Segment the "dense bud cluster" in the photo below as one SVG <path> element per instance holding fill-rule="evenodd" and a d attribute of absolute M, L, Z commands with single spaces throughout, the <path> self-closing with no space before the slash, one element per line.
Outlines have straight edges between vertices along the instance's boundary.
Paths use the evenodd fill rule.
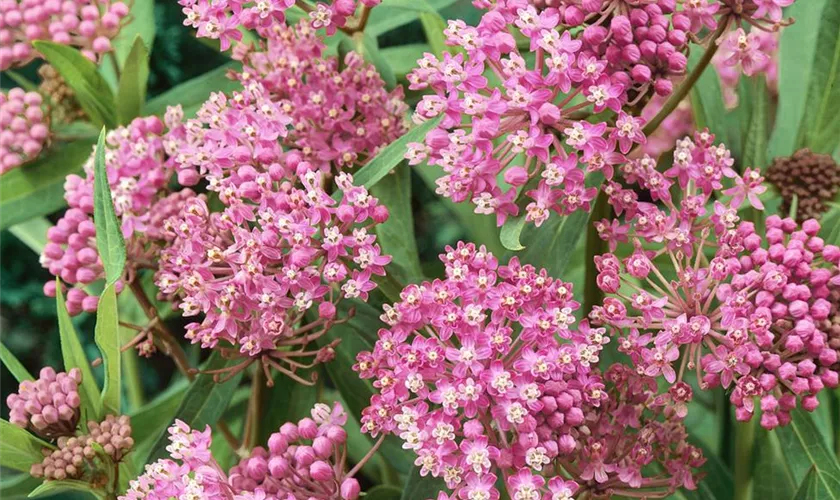
<path fill-rule="evenodd" d="M 388 92 L 379 73 L 356 52 L 347 53 L 343 61 L 335 57 L 324 57 L 325 45 L 309 25 L 303 22 L 294 27 L 275 25 L 263 32 L 265 37 L 258 48 L 240 47 L 233 55 L 245 64 L 241 72 L 235 73 L 235 77 L 246 86 L 255 81 L 261 84 L 272 101 L 277 102 L 283 112 L 291 118 L 290 129 L 283 139 L 284 144 L 301 152 L 305 160 L 325 172 L 351 169 L 375 156 L 380 147 L 393 141 L 407 131 L 404 117 L 408 109 L 404 102 L 401 86 Z"/>
<path fill-rule="evenodd" d="M 635 193 L 612 184 L 607 188 L 616 214 L 624 214 L 624 224 L 618 220 L 595 223 L 602 237 L 613 246 L 629 239 L 636 251 L 622 262 L 613 254 L 595 256 L 599 287 L 610 296 L 589 316 L 619 335 L 620 351 L 625 352 L 646 376 L 662 376 L 671 384 L 681 385 L 687 371 L 695 370 L 703 388 L 719 386 L 732 390 L 730 398 L 740 420 L 751 419 L 760 400 L 761 424 L 768 429 L 789 422 L 791 410 L 799 405 L 811 411 L 819 404 L 816 395 L 825 387 L 838 386 L 838 350 L 831 347 L 827 332 L 821 329 L 831 312 L 830 299 L 840 286 L 840 250 L 817 236 L 820 226 L 812 219 L 799 226 L 792 219 L 766 218 L 767 236 L 762 239 L 751 222 L 741 221 L 737 211 L 746 199 L 756 209 L 764 208 L 758 196 L 766 189 L 757 170 L 747 169 L 740 177 L 730 168 L 733 162 L 724 146 L 713 146 L 713 136 L 704 131 L 678 142 L 672 167 L 662 175 L 648 156 L 627 165 L 625 177 L 648 189 L 661 206 L 636 201 Z M 678 203 L 671 199 L 668 188 L 675 181 L 685 194 Z M 722 190 L 723 177 L 735 178 L 735 187 Z M 637 284 L 641 279 L 650 286 L 643 288 Z"/>
<path fill-rule="evenodd" d="M 113 464 L 119 463 L 134 445 L 129 417 L 108 415 L 102 422 L 88 421 L 88 434 L 60 437 L 57 442 L 57 449 L 43 449 L 44 459 L 40 464 L 33 464 L 30 473 L 33 477 L 42 477 L 47 480 L 81 479 L 85 476 L 95 476 L 103 470 L 96 462 L 102 459 L 108 459 Z"/>
<path fill-rule="evenodd" d="M 33 91 L 27 92 L 20 88 L 14 88 L 6 92 L 0 92 L 0 175 L 36 158 L 49 140 L 49 119 L 44 110 L 42 96 L 38 93 Z"/>
<path fill-rule="evenodd" d="M 1 0 L 0 4 L 0 71 L 25 64 L 38 55 L 32 44 L 35 40 L 46 40 L 65 45 L 77 47 L 90 59 L 95 60 L 100 56 L 112 50 L 111 42 L 127 19 L 129 8 L 125 3 L 108 0 Z"/>
<path fill-rule="evenodd" d="M 74 91 L 72 89 L 52 65 L 45 63 L 38 68 L 38 74 L 41 80 L 38 87 L 38 92 L 45 97 L 50 104 L 50 119 L 53 124 L 68 123 L 84 118 L 84 112 L 79 104 Z"/>
<path fill-rule="evenodd" d="M 784 213 L 789 213 L 795 195 L 797 202 L 796 220 L 802 222 L 811 218 L 820 218 L 823 213 L 827 211 L 826 203 L 831 202 L 840 190 L 840 168 L 830 155 L 814 153 L 807 149 L 801 149 L 789 157 L 776 158 L 766 171 L 767 180 L 774 185 L 784 199 L 780 209 Z"/>
<path fill-rule="evenodd" d="M 81 381 L 81 371 L 75 368 L 66 373 L 62 372 L 56 373 L 52 367 L 43 367 L 36 381 L 25 381 L 20 384 L 18 392 L 10 394 L 5 401 L 9 409 L 11 423 L 29 430 L 47 439 L 73 435 L 80 417 L 80 404 L 79 385 Z"/>

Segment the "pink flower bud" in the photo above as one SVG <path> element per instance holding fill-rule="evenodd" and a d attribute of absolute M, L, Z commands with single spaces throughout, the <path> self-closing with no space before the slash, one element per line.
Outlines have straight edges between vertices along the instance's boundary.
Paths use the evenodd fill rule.
<path fill-rule="evenodd" d="M 358 482 L 355 478 L 346 478 L 342 483 L 340 487 L 340 492 L 342 500 L 356 500 L 359 496 L 361 490 L 360 486 Z"/>

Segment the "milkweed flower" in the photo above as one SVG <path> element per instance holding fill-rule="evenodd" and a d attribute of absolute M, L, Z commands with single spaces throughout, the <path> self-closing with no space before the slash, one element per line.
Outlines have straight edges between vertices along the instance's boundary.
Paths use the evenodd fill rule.
<path fill-rule="evenodd" d="M 121 280 L 116 285 L 118 291 L 133 280 L 138 269 L 154 267 L 154 259 L 164 242 L 161 217 L 194 193 L 188 190 L 176 195 L 168 194 L 167 185 L 175 171 L 166 149 L 166 128 L 163 121 L 156 117 L 135 118 L 129 125 L 107 132 L 105 143 L 105 164 L 114 207 L 127 245 L 128 265 Z M 72 174 L 67 177 L 64 187 L 69 208 L 58 222 L 47 231 L 48 242 L 41 255 L 41 265 L 71 288 L 65 293 L 68 314 L 75 315 L 83 311 L 92 312 L 97 309 L 98 297 L 88 294 L 83 287 L 104 278 L 104 268 L 97 249 L 96 228 L 93 220 L 94 206 L 94 152 L 84 166 L 84 176 Z M 179 122 L 172 118 L 181 112 L 176 108 L 170 108 L 167 117 L 168 124 L 177 127 Z M 50 281 L 43 287 L 47 296 L 55 297 L 57 283 Z"/>
<path fill-rule="evenodd" d="M 353 477 L 365 462 L 356 465 L 350 470 L 346 470 L 347 454 L 347 434 L 344 428 L 348 417 L 340 403 L 334 403 L 332 407 L 318 402 L 311 411 L 311 417 L 304 418 L 296 423 L 288 422 L 268 438 L 267 447 L 258 447 L 231 469 L 229 476 L 229 482 L 235 492 L 245 499 L 290 500 L 331 499 L 354 500 L 360 496 L 360 486 L 358 480 Z"/>
<path fill-rule="evenodd" d="M 39 93 L 33 91 L 27 92 L 20 88 L 14 88 L 6 92 L 0 92 L 0 174 L 7 172 L 37 158 L 50 139 L 49 126 L 49 118 L 42 107 L 43 99 Z"/>
<path fill-rule="evenodd" d="M 235 58 L 243 62 L 244 68 L 233 76 L 246 86 L 253 82 L 260 82 L 267 95 L 291 119 L 289 132 L 283 139 L 284 145 L 299 150 L 306 161 L 325 172 L 351 169 L 375 156 L 379 148 L 393 141 L 406 132 L 407 128 L 404 118 L 408 108 L 404 101 L 401 86 L 388 92 L 379 73 L 356 52 L 348 52 L 342 61 L 336 57 L 326 57 L 324 53 L 325 45 L 307 23 L 302 22 L 293 27 L 278 25 L 263 31 L 264 37 L 256 48 L 242 47 L 233 53 Z"/>
<path fill-rule="evenodd" d="M 382 319 L 385 324 L 372 351 L 359 353 L 354 369 L 378 390 L 362 415 L 363 430 L 371 435 L 394 434 L 402 438 L 404 448 L 414 451 L 421 476 L 441 477 L 460 498 L 499 498 L 495 480 L 512 469 L 552 470 L 550 464 L 573 451 L 583 437 L 587 409 L 601 405 L 606 397 L 602 380 L 595 369 L 603 343 L 607 342 L 603 329 L 592 328 L 585 322 L 574 328 L 574 312 L 580 305 L 572 297 L 572 285 L 549 277 L 546 271 L 520 264 L 515 258 L 504 267 L 483 247 L 461 243 L 440 256 L 446 267 L 446 279 L 405 287 L 399 303 L 386 307 Z"/>
<path fill-rule="evenodd" d="M 465 54 L 445 53 L 441 59 L 428 52 L 408 78 L 413 90 L 430 88 L 433 92 L 418 104 L 414 119 L 419 122 L 441 117 L 440 125 L 426 136 L 424 144 L 410 143 L 406 156 L 410 164 L 428 163 L 442 167 L 446 174 L 437 180 L 438 193 L 457 202 L 473 202 L 477 214 L 496 214 L 498 225 L 524 208 L 526 220 L 539 226 L 554 212 L 563 215 L 589 208 L 597 190 L 586 185 L 586 173 L 599 172 L 611 180 L 614 169 L 635 144 L 644 143 L 643 121 L 622 111 L 625 104 L 650 84 L 649 73 L 636 84 L 628 72 L 611 69 L 609 60 L 587 49 L 585 41 L 572 37 L 569 31 L 559 32 L 561 20 L 554 10 L 539 12 L 524 4 L 496 7 L 483 15 L 477 27 L 451 20 L 446 32 L 448 44 L 464 48 Z M 598 115 L 607 110 L 617 115 L 614 126 L 602 121 L 578 119 L 587 109 Z M 529 41 L 528 53 L 519 49 L 507 26 L 516 25 Z M 533 63 L 525 62 L 533 54 Z"/>
<path fill-rule="evenodd" d="M 626 178 L 649 190 L 660 205 L 637 201 L 632 192 L 611 184 L 607 189 L 617 214 L 622 214 L 635 252 L 622 261 L 612 254 L 596 256 L 598 286 L 609 296 L 589 316 L 619 336 L 619 350 L 628 354 L 641 373 L 651 377 L 662 376 L 669 384 L 682 384 L 687 371 L 695 371 L 703 389 L 719 386 L 732 390 L 730 397 L 740 421 L 750 419 L 759 405 L 762 410 L 761 424 L 768 429 L 789 422 L 791 410 L 800 405 L 808 411 L 818 406 L 817 394 L 825 387 L 838 386 L 838 350 L 832 346 L 825 324 L 832 310 L 829 300 L 840 285 L 838 266 L 840 251 L 817 236 L 820 226 L 813 219 L 798 227 L 795 221 L 772 216 L 765 219 L 768 234 L 762 239 L 751 222 L 741 220 L 738 210 L 745 201 L 758 210 L 764 206 L 758 196 L 765 189 L 759 171 L 748 168 L 740 176 L 731 169 L 732 161 L 724 145 L 714 146 L 712 134 L 702 132 L 678 142 L 672 167 L 663 174 L 655 170 L 651 158 L 637 159 L 624 167 Z M 684 193 L 680 200 L 673 200 L 667 187 L 676 182 Z M 734 188 L 722 189 L 724 177 L 735 179 Z M 605 227 L 605 220 L 595 226 Z"/>
<path fill-rule="evenodd" d="M 50 439 L 74 434 L 80 417 L 80 404 L 79 385 L 81 381 L 81 371 L 75 368 L 66 373 L 56 371 L 50 367 L 45 367 L 40 370 L 39 379 L 32 381 L 24 381 L 20 384 L 18 392 L 10 394 L 6 399 L 11 423 L 20 427 L 29 429 L 40 436 Z"/>
<path fill-rule="evenodd" d="M 747 33 L 741 27 L 728 33 L 722 40 L 721 47 L 712 60 L 721 82 L 725 102 L 728 108 L 735 108 L 738 103 L 737 87 L 742 73 L 747 76 L 763 74 L 770 89 L 775 90 L 778 79 L 778 63 L 777 56 L 779 43 L 778 38 L 778 32 L 770 32 L 759 29 L 753 29 Z"/>
<path fill-rule="evenodd" d="M 130 9 L 125 3 L 108 0 L 99 1 L 85 0 L 6 0 L 0 3 L 0 38 L 3 44 L 0 48 L 0 72 L 10 68 L 24 65 L 39 56 L 31 43 L 39 39 L 79 48 L 86 57 L 95 60 L 112 50 L 111 40 L 115 38 L 126 21 Z"/>

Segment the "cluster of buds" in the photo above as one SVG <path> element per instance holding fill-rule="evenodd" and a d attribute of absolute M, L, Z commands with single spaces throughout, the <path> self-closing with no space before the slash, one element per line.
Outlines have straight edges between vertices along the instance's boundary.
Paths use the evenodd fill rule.
<path fill-rule="evenodd" d="M 126 242 L 131 266 L 127 266 L 125 282 L 132 282 L 137 268 L 154 267 L 154 259 L 161 245 L 152 244 L 162 237 L 162 228 L 154 226 L 162 222 L 159 212 L 169 214 L 176 210 L 183 198 L 162 198 L 173 171 L 166 154 L 164 123 L 156 117 L 134 119 L 129 125 L 110 131 L 106 137 L 105 161 L 113 202 Z M 71 288 L 67 293 L 67 310 L 72 315 L 85 311 L 92 312 L 97 309 L 98 297 L 87 294 L 83 287 L 103 278 L 104 268 L 97 250 L 95 225 L 93 220 L 94 204 L 94 162 L 92 155 L 84 166 L 85 176 L 69 175 L 65 183 L 65 197 L 70 207 L 59 221 L 47 233 L 48 242 L 41 255 L 41 264 Z M 56 283 L 52 281 L 46 284 L 44 290 L 48 296 L 55 296 Z M 116 285 L 119 292 L 125 284 L 121 279 Z"/>
<path fill-rule="evenodd" d="M 52 65 L 45 63 L 38 68 L 38 74 L 41 80 L 38 87 L 38 92 L 45 97 L 50 104 L 50 119 L 53 124 L 60 123 L 69 123 L 84 118 L 85 114 L 79 103 L 73 90 L 64 79 Z"/>
<path fill-rule="evenodd" d="M 88 421 L 88 434 L 73 436 L 62 436 L 57 441 L 57 449 L 43 449 L 44 458 L 41 463 L 32 465 L 30 472 L 31 476 L 48 480 L 81 479 L 86 476 L 95 483 L 103 468 L 96 464 L 98 460 L 107 459 L 113 464 L 118 464 L 134 445 L 129 417 L 108 415 L 102 422 Z"/>
<path fill-rule="evenodd" d="M 6 92 L 0 92 L 0 175 L 36 158 L 48 142 L 49 138 L 49 121 L 42 106 L 42 96 L 37 92 L 32 91 L 27 92 L 20 88 L 14 88 Z"/>
<path fill-rule="evenodd" d="M 240 494 L 263 492 L 266 499 L 305 500 L 314 498 L 354 500 L 360 496 L 360 484 L 352 475 L 361 468 L 358 464 L 348 473 L 345 469 L 347 450 L 347 434 L 343 427 L 348 417 L 339 403 L 335 403 L 332 409 L 327 405 L 319 403 L 311 411 L 312 418 L 301 419 L 297 424 L 290 422 L 283 425 L 278 432 L 272 434 L 268 441 L 268 448 L 258 447 L 230 471 L 229 482 L 234 492 Z"/>
<path fill-rule="evenodd" d="M 388 327 L 381 330 L 373 351 L 359 353 L 354 369 L 378 390 L 362 417 L 363 430 L 371 435 L 396 434 L 404 441 L 403 447 L 415 451 L 420 474 L 443 478 L 448 488 L 461 498 L 499 498 L 495 480 L 513 469 L 547 472 L 555 470 L 549 465 L 571 454 L 585 436 L 586 411 L 599 407 L 607 396 L 596 366 L 603 343 L 608 341 L 603 329 L 590 328 L 585 321 L 573 330 L 574 312 L 580 305 L 572 299 L 572 285 L 549 277 L 546 271 L 520 264 L 514 257 L 508 266 L 499 266 L 496 258 L 482 247 L 461 243 L 455 248 L 448 247 L 441 258 L 446 267 L 446 279 L 405 287 L 399 303 L 386 307 L 382 319 Z M 548 491 L 569 487 L 559 474 L 548 483 Z"/>
<path fill-rule="evenodd" d="M 43 367 L 36 381 L 25 381 L 20 384 L 18 392 L 10 394 L 6 400 L 10 413 L 10 422 L 20 427 L 25 428 L 47 439 L 73 435 L 80 417 L 80 404 L 79 385 L 81 381 L 81 371 L 75 368 L 66 373 L 62 372 L 56 373 L 52 367 Z"/>
<path fill-rule="evenodd" d="M 766 179 L 777 188 L 783 199 L 780 209 L 783 213 L 789 213 L 795 196 L 797 200 L 796 218 L 799 223 L 811 218 L 818 219 L 827 211 L 827 205 L 840 191 L 840 168 L 830 155 L 814 153 L 807 149 L 801 149 L 789 157 L 776 158 L 766 171 Z"/>
<path fill-rule="evenodd" d="M 407 131 L 404 117 L 408 109 L 403 99 L 402 87 L 388 92 L 378 72 L 356 52 L 349 52 L 342 61 L 335 57 L 324 57 L 324 44 L 308 24 L 301 21 L 295 28 L 277 24 L 263 33 L 265 37 L 257 50 L 245 47 L 234 52 L 234 57 L 242 60 L 244 68 L 234 76 L 246 86 L 255 81 L 263 86 L 271 100 L 277 102 L 284 113 L 291 117 L 291 128 L 282 143 L 300 151 L 308 162 L 325 172 L 351 169 L 375 156 L 380 147 L 393 141 Z"/>
<path fill-rule="evenodd" d="M 130 8 L 123 2 L 84 0 L 1 0 L 0 5 L 0 71 L 25 64 L 38 56 L 32 44 L 35 40 L 47 40 L 57 43 L 80 48 L 85 56 L 93 60 L 112 50 L 111 40 L 119 33 L 121 27 L 127 20 Z"/>
<path fill-rule="evenodd" d="M 233 42 L 242 40 L 240 28 L 255 30 L 261 34 L 285 23 L 285 11 L 295 4 L 295 0 L 216 0 L 211 3 L 198 0 L 178 0 L 185 16 L 184 25 L 196 28 L 197 36 L 218 40 L 222 51 L 228 50 Z M 330 3 L 318 3 L 314 8 L 305 3 L 305 8 L 309 13 L 309 24 L 314 29 L 324 28 L 328 34 L 334 34 L 337 29 L 345 26 L 349 17 L 353 16 L 359 4 L 368 9 L 378 5 L 382 0 L 341 0 Z"/>
<path fill-rule="evenodd" d="M 774 216 L 766 218 L 767 236 L 765 242 L 750 222 L 741 221 L 737 211 L 746 199 L 756 209 L 764 208 L 758 196 L 765 190 L 760 173 L 748 168 L 740 177 L 731 169 L 732 161 L 725 147 L 713 145 L 713 135 L 702 132 L 678 142 L 672 168 L 663 174 L 655 170 L 653 161 L 648 156 L 627 165 L 624 177 L 649 190 L 653 199 L 661 201 L 661 206 L 636 201 L 634 192 L 613 184 L 607 187 L 614 210 L 626 220 L 596 222 L 598 231 L 614 250 L 619 241 L 631 241 L 636 250 L 622 262 L 611 253 L 596 257 L 599 287 L 609 295 L 589 316 L 620 336 L 619 347 L 646 376 L 663 376 L 674 388 L 682 384 L 686 373 L 695 370 L 702 388 L 734 386 L 730 397 L 741 421 L 753 417 L 756 399 L 761 399 L 761 424 L 768 429 L 789 422 L 791 410 L 799 404 L 807 410 L 814 410 L 818 403 L 816 395 L 825 387 L 838 386 L 838 351 L 830 345 L 828 333 L 820 329 L 831 313 L 830 297 L 840 286 L 840 250 L 818 238 L 819 224 L 811 219 L 799 227 L 795 221 Z M 680 201 L 672 200 L 668 188 L 676 180 L 684 194 Z M 723 177 L 735 178 L 734 187 L 723 190 Z M 637 284 L 641 280 L 650 286 L 643 288 Z"/>
<path fill-rule="evenodd" d="M 443 61 L 428 52 L 408 78 L 412 89 L 432 88 L 434 95 L 425 95 L 414 114 L 417 122 L 443 117 L 438 127 L 427 135 L 424 144 L 410 143 L 406 157 L 411 165 L 425 162 L 442 167 L 447 174 L 438 179 L 438 193 L 457 202 L 472 201 L 478 214 L 495 214 L 499 225 L 525 205 L 526 220 L 540 226 L 553 211 L 564 216 L 578 210 L 588 210 L 597 190 L 585 186 L 585 173 L 598 172 L 611 179 L 615 164 L 621 163 L 634 144 L 645 143 L 641 120 L 621 111 L 634 84 L 629 74 L 610 70 L 610 62 L 587 49 L 583 41 L 572 37 L 569 30 L 559 34 L 560 16 L 551 9 L 538 14 L 532 6 L 516 9 L 498 6 L 484 15 L 476 28 L 459 21 L 451 21 L 446 31 L 447 43 L 464 48 L 467 54 L 444 54 Z M 578 119 L 589 110 L 598 115 L 607 109 L 618 115 L 614 124 Z M 522 54 L 507 26 L 514 24 L 528 40 L 530 53 Z M 485 72 L 502 83 L 491 84 Z"/>

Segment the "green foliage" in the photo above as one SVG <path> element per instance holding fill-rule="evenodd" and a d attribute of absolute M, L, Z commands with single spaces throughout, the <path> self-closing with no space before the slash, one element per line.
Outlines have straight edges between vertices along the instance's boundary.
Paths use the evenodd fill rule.
<path fill-rule="evenodd" d="M 74 92 L 77 100 L 87 116 L 95 126 L 100 126 L 104 125 L 110 128 L 115 126 L 117 122 L 117 115 L 113 93 L 110 87 L 97 69 L 96 65 L 77 50 L 68 46 L 46 41 L 35 41 L 34 46 L 64 79 L 67 84 Z"/>
<path fill-rule="evenodd" d="M 98 419 L 101 414 L 101 402 L 98 397 L 99 391 L 88 360 L 85 354 L 75 329 L 66 308 L 61 281 L 57 285 L 57 312 L 62 355 L 64 362 L 64 370 L 68 371 L 73 368 L 79 368 L 82 375 L 82 381 L 80 387 L 82 422 L 87 418 Z"/>
<path fill-rule="evenodd" d="M 68 480 L 57 481 L 46 481 L 32 491 L 28 496 L 30 498 L 38 498 L 60 494 L 66 494 L 69 492 L 79 492 L 84 493 L 91 497 L 102 500 L 106 498 L 102 491 L 93 489 L 89 483 L 78 480 Z"/>
<path fill-rule="evenodd" d="M 0 419 L 0 454 L 0 466 L 11 469 L 28 473 L 32 464 L 40 462 L 43 456 L 41 452 L 42 449 L 55 449 L 52 445 L 36 437 L 28 431 L 8 422 L 8 421 Z"/>
<path fill-rule="evenodd" d="M 128 124 L 133 118 L 141 116 L 146 98 L 146 92 L 149 73 L 149 58 L 148 51 L 142 38 L 138 35 L 134 40 L 131 49 L 124 64 L 117 94 L 117 110 L 120 124 Z"/>
<path fill-rule="evenodd" d="M 96 228 L 96 236 L 97 249 L 105 269 L 106 281 L 109 285 L 115 283 L 121 276 L 125 266 L 126 256 L 125 242 L 123 236 L 120 223 L 116 215 L 111 194 L 105 162 L 105 130 L 103 129 L 100 134 L 95 151 L 94 166 L 95 170 L 94 181 L 94 221 Z"/>
<path fill-rule="evenodd" d="M 101 353 L 103 361 L 105 373 L 104 385 L 101 397 L 101 404 L 105 412 L 116 415 L 120 414 L 121 406 L 121 378 L 119 328 L 116 293 L 113 284 L 107 286 L 100 298 L 97 311 L 97 319 L 95 331 L 95 341 Z"/>
<path fill-rule="evenodd" d="M 813 63 L 810 73 L 811 77 L 803 120 L 804 145 L 819 153 L 833 153 L 837 146 L 837 138 L 840 133 L 840 84 L 840 3 L 833 1 L 826 1 L 820 13 L 816 45 L 813 54 Z M 819 6 L 809 6 L 816 11 Z"/>
<path fill-rule="evenodd" d="M 18 382 L 29 381 L 34 380 L 34 378 L 23 365 L 5 345 L 0 344 L 0 361 L 12 374 Z"/>
<path fill-rule="evenodd" d="M 403 284 L 421 281 L 423 277 L 420 264 L 415 237 L 414 226 L 411 204 L 411 192 L 410 171 L 408 165 L 402 164 L 371 188 L 371 194 L 379 199 L 380 203 L 389 209 L 389 218 L 385 223 L 376 225 L 376 231 L 383 253 L 393 257 L 390 267 L 391 272 L 396 280 Z"/>

